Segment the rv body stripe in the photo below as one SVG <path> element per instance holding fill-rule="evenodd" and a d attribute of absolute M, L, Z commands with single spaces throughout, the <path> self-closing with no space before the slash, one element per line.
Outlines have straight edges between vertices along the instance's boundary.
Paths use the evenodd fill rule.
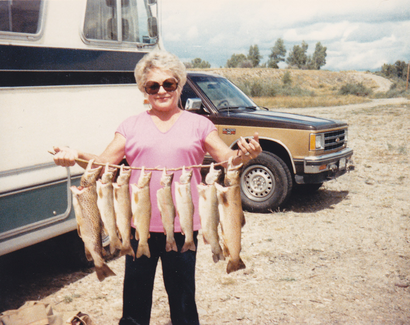
<path fill-rule="evenodd" d="M 29 46 L 20 46 L 0 45 L 0 70 L 48 71 L 133 71 L 137 62 L 145 55 L 145 52 L 113 51 L 101 50 L 93 50 L 43 47 Z"/>

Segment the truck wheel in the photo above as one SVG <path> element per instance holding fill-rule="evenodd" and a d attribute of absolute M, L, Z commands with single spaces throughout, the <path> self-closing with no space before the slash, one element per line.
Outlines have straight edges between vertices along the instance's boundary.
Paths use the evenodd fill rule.
<path fill-rule="evenodd" d="M 270 212 L 275 210 L 285 203 L 289 196 L 292 190 L 292 177 L 288 167 L 281 158 L 269 152 L 262 152 L 258 157 L 248 162 L 243 168 L 241 176 L 241 195 L 243 207 L 248 211 L 257 212 Z"/>

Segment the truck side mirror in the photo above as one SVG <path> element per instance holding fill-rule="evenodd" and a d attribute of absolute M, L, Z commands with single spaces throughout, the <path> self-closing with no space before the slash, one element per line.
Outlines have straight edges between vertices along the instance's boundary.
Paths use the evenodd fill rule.
<path fill-rule="evenodd" d="M 201 110 L 202 102 L 203 101 L 199 98 L 188 98 L 185 105 L 185 110 L 190 111 L 197 111 Z"/>

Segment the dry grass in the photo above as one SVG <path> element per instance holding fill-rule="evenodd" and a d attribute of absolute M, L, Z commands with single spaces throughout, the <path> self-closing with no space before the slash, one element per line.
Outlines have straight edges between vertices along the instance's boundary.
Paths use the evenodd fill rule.
<path fill-rule="evenodd" d="M 224 68 L 220 69 L 205 69 L 204 71 L 221 75 L 227 78 L 236 84 L 240 85 L 246 82 L 252 82 L 256 81 L 264 83 L 276 84 L 279 88 L 283 84 L 282 80 L 283 76 L 286 72 L 290 72 L 291 82 L 291 87 L 297 87 L 304 90 L 312 92 L 313 96 L 285 96 L 263 97 L 253 97 L 254 102 L 261 106 L 271 108 L 294 108 L 338 106 L 342 105 L 363 103 L 370 100 L 363 97 L 338 95 L 337 93 L 343 85 L 351 83 L 352 84 L 362 83 L 365 87 L 372 89 L 377 89 L 378 85 L 367 73 L 352 71 L 346 71 L 338 72 L 318 70 L 265 69 L 242 69 L 236 68 L 232 69 Z"/>
<path fill-rule="evenodd" d="M 354 96 L 350 95 L 346 96 L 328 95 L 330 96 L 308 96 L 294 97 L 286 96 L 264 97 L 252 97 L 253 101 L 259 106 L 270 108 L 295 108 L 318 107 L 324 107 L 345 105 L 361 103 L 371 101 L 367 98 Z"/>

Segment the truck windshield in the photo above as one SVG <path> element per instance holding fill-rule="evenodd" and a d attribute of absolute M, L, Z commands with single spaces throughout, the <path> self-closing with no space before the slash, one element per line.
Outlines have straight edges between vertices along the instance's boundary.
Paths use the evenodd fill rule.
<path fill-rule="evenodd" d="M 213 76 L 193 76 L 191 78 L 209 99 L 214 105 L 218 110 L 222 110 L 226 108 L 233 109 L 244 109 L 248 108 L 257 109 L 257 105 L 250 100 L 242 91 L 229 81 L 227 79 Z"/>
<path fill-rule="evenodd" d="M 156 18 L 157 6 L 156 1 L 152 0 L 107 0 L 103 1 L 99 0 L 88 0 L 84 24 L 84 36 L 89 41 L 107 41 L 139 43 L 148 45 L 157 43 L 157 22 Z"/>

